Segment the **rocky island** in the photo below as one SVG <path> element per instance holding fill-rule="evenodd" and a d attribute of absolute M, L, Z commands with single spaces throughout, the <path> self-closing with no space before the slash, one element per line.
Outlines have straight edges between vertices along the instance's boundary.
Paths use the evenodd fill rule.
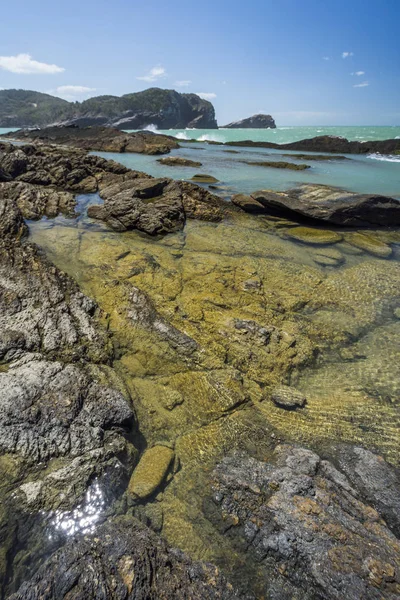
<path fill-rule="evenodd" d="M 380 195 L 351 193 L 329 186 L 303 184 L 283 192 L 264 190 L 226 200 L 210 191 L 211 176 L 196 174 L 192 182 L 150 175 L 87 151 L 108 148 L 124 153 L 139 140 L 111 129 L 70 127 L 16 134 L 22 145 L 0 141 L 0 549 L 1 597 L 11 600 L 151 599 L 270 600 L 396 600 L 400 593 L 400 442 L 398 338 L 400 334 L 400 231 L 390 225 L 400 225 L 400 201 Z M 133 156 L 128 159 L 152 160 L 161 169 L 156 157 Z M 165 169 L 180 165 L 169 157 Z M 161 140 L 175 150 L 176 140 Z"/>
<path fill-rule="evenodd" d="M 228 124 L 222 127 L 224 128 L 231 129 L 259 129 L 276 128 L 275 121 L 271 115 L 258 114 L 247 118 L 234 122 Z"/>
<path fill-rule="evenodd" d="M 176 128 L 196 128 L 217 129 L 217 124 L 213 105 L 195 94 L 181 94 L 173 90 L 166 90 L 158 88 L 150 88 L 144 91 L 124 95 L 120 97 L 111 95 L 94 97 L 82 102 L 69 102 L 60 98 L 38 92 L 23 90 L 0 90 L 0 127 L 43 127 L 56 124 L 74 124 L 82 126 L 106 126 L 121 129 L 142 129 L 150 125 L 163 129 Z"/>

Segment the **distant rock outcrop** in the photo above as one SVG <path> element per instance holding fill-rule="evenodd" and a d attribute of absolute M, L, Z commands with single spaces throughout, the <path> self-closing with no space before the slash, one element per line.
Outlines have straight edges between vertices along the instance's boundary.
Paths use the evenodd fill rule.
<path fill-rule="evenodd" d="M 113 128 L 100 126 L 82 127 L 72 126 L 58 126 L 32 130 L 24 129 L 4 135 L 6 138 L 28 142 L 60 145 L 78 148 L 88 151 L 98 151 L 124 153 L 131 152 L 156 155 L 169 153 L 171 149 L 179 148 L 179 144 L 174 137 L 154 133 L 149 131 L 143 131 L 132 133 L 126 133 Z"/>
<path fill-rule="evenodd" d="M 94 97 L 80 103 L 67 101 L 42 93 L 24 90 L 0 90 L 0 127 L 23 127 L 46 126 L 56 124 L 76 124 L 82 126 L 107 126 L 119 129 L 140 129 L 153 125 L 161 129 L 178 128 L 196 128 L 217 129 L 217 124 L 213 105 L 195 94 L 181 94 L 175 91 L 156 88 L 150 88 L 143 91 L 124 95 L 120 97 L 111 95 Z"/>
<path fill-rule="evenodd" d="M 272 128 L 276 128 L 275 122 L 271 115 L 257 114 L 248 118 L 238 121 L 227 124 L 222 128 L 239 129 L 247 129 Z"/>

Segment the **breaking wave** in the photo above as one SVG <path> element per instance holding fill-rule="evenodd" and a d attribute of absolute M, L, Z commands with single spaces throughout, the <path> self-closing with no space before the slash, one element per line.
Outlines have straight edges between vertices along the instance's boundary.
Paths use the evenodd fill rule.
<path fill-rule="evenodd" d="M 381 161 L 391 162 L 400 163 L 400 156 L 388 155 L 384 155 L 377 153 L 372 154 L 368 155 L 368 158 Z"/>

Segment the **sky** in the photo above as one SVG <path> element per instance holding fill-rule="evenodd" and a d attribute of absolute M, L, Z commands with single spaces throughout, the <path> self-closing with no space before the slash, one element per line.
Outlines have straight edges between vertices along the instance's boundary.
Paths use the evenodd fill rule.
<path fill-rule="evenodd" d="M 67 0 L 19 0 L 18 3 L 6 3 L 2 9 L 0 44 L 0 89 L 21 88 L 50 93 L 73 101 L 104 94 L 120 95 L 156 86 L 184 92 L 196 92 L 213 102 L 220 125 L 261 112 L 271 114 L 279 125 L 400 125 L 400 0 L 275 0 L 203 0 L 197 3 L 186 0 Z"/>

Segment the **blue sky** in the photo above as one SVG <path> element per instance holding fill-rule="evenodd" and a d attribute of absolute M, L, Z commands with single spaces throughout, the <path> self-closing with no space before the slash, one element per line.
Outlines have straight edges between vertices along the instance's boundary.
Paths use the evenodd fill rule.
<path fill-rule="evenodd" d="M 20 0 L 2 7 L 0 46 L 0 88 L 22 88 L 48 92 L 78 101 L 92 95 L 111 94 L 119 95 L 155 86 L 208 95 L 215 106 L 219 125 L 260 112 L 272 113 L 279 125 L 337 124 L 350 125 L 400 125 L 400 0 L 382 0 L 378 3 L 365 0 L 205 0 L 196 3 L 189 0 L 79 0 L 35 0 Z"/>

